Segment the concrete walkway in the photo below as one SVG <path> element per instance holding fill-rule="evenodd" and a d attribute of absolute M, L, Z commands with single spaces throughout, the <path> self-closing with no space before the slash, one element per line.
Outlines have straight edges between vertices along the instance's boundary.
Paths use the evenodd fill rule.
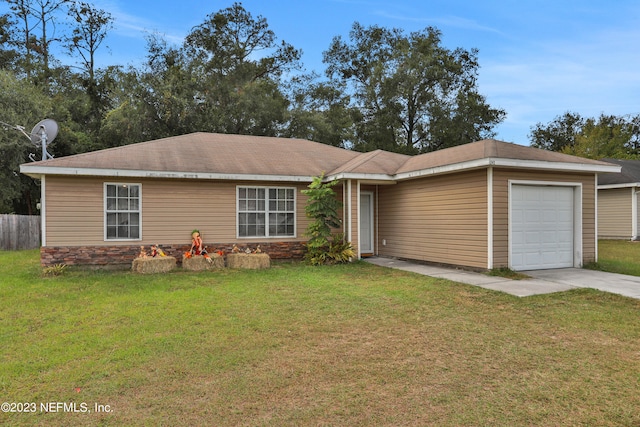
<path fill-rule="evenodd" d="M 490 276 L 480 273 L 458 269 L 426 265 L 388 258 L 373 257 L 365 259 L 366 262 L 380 266 L 399 269 L 425 275 L 477 286 L 484 288 L 508 293 L 520 297 L 564 291 L 579 288 L 592 288 L 625 296 L 640 299 L 640 277 L 574 268 L 528 271 L 521 272 L 532 278 L 521 280 L 515 280 L 499 277 Z"/>

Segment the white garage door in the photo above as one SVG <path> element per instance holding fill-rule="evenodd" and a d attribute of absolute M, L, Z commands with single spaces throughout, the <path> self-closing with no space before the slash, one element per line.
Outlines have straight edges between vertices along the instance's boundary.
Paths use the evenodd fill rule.
<path fill-rule="evenodd" d="M 511 201 L 511 267 L 515 270 L 528 270 L 573 267 L 574 223 L 574 187 L 522 185 L 513 185 Z"/>

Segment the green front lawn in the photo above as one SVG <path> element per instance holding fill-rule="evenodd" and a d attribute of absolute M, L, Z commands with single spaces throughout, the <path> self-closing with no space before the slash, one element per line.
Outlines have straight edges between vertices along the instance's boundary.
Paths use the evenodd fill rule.
<path fill-rule="evenodd" d="M 640 301 L 588 289 L 524 298 L 362 263 L 330 267 L 317 267 L 280 263 L 265 271 L 176 272 L 145 277 L 127 272 L 95 272 L 71 270 L 58 277 L 42 277 L 36 252 L 0 252 L 0 388 L 3 402 L 36 403 L 36 413 L 0 413 L 0 425 L 79 425 L 336 426 L 516 426 L 593 426 L 640 425 Z M 42 403 L 58 412 L 41 412 Z M 111 412 L 95 412 L 96 403 Z"/>
<path fill-rule="evenodd" d="M 600 240 L 598 246 L 599 250 L 598 259 L 598 263 L 586 266 L 589 268 L 611 272 L 631 275 L 640 276 L 640 242 L 635 242 L 619 240 Z"/>

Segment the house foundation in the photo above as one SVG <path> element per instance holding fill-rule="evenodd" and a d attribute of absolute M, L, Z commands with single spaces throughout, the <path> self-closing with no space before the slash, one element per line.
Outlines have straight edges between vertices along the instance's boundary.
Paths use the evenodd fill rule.
<path fill-rule="evenodd" d="M 101 246 L 75 246 L 53 247 L 40 247 L 41 265 L 46 267 L 58 264 L 74 265 L 101 268 L 112 267 L 130 268 L 133 261 L 139 254 L 141 244 L 135 245 Z M 258 243 L 206 243 L 209 252 L 223 251 L 226 255 L 231 253 L 234 244 L 242 251 L 248 248 L 255 249 L 259 244 L 262 251 L 269 255 L 271 259 L 290 260 L 301 260 L 305 252 L 304 242 L 260 242 Z M 181 261 L 183 254 L 190 249 L 190 245 L 169 245 L 159 244 L 167 256 L 172 256 Z"/>

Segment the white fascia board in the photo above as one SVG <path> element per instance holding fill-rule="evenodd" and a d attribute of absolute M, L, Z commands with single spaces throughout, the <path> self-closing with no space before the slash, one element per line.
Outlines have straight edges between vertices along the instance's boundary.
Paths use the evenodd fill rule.
<path fill-rule="evenodd" d="M 21 167 L 20 172 L 23 174 L 35 179 L 41 180 L 45 177 L 44 176 L 43 174 L 38 174 L 34 173 L 24 172 Z"/>
<path fill-rule="evenodd" d="M 624 183 L 616 184 L 598 185 L 597 188 L 598 190 L 605 189 L 614 189 L 627 188 L 631 188 L 640 186 L 640 182 L 637 182 L 633 183 Z"/>
<path fill-rule="evenodd" d="M 616 173 L 621 171 L 621 166 L 615 165 L 592 165 L 586 164 L 495 158 L 484 158 L 470 161 L 402 173 L 394 175 L 369 173 L 342 173 L 326 176 L 324 180 L 329 181 L 335 179 L 344 180 L 355 179 L 381 183 L 385 182 L 392 183 L 403 180 L 492 166 L 526 169 L 573 172 L 611 172 Z M 81 168 L 38 166 L 32 166 L 27 164 L 19 166 L 21 173 L 37 178 L 44 175 L 89 176 L 139 178 L 199 179 L 206 180 L 236 180 L 259 181 L 296 182 L 312 182 L 313 176 L 266 175 L 250 174 L 233 174 L 194 172 L 131 170 L 101 168 Z"/>
<path fill-rule="evenodd" d="M 109 169 L 105 168 L 72 168 L 20 165 L 20 172 L 33 177 L 45 175 L 82 176 L 116 177 L 129 178 L 157 178 L 180 179 L 213 180 L 271 181 L 284 182 L 312 182 L 313 176 L 262 175 L 243 174 L 206 173 L 198 172 L 156 171 L 134 170 Z"/>
<path fill-rule="evenodd" d="M 387 174 L 359 173 L 340 173 L 336 174 L 325 176 L 325 181 L 342 180 L 349 180 L 351 179 L 363 181 L 367 181 L 367 183 L 377 183 L 384 184 L 382 183 L 394 184 L 395 180 L 393 176 Z"/>
<path fill-rule="evenodd" d="M 621 171 L 621 166 L 615 165 L 599 165 L 578 163 L 556 162 L 549 161 L 527 160 L 507 159 L 501 158 L 491 159 L 487 159 L 493 162 L 492 165 L 504 167 L 527 168 L 556 171 L 579 172 L 612 173 L 617 173 Z"/>
<path fill-rule="evenodd" d="M 430 168 L 402 173 L 395 175 L 396 180 L 401 180 L 417 178 L 426 176 L 435 175 L 454 172 L 463 170 L 479 168 L 491 166 L 492 164 L 488 158 L 480 159 L 471 161 Z"/>
<path fill-rule="evenodd" d="M 617 166 L 559 162 L 528 160 L 523 160 L 499 158 L 485 158 L 475 160 L 402 173 L 395 175 L 396 180 L 409 179 L 473 169 L 488 167 L 492 166 L 499 167 L 525 169 L 530 169 L 569 172 L 589 172 L 593 173 L 606 172 L 620 172 L 621 167 Z"/>

